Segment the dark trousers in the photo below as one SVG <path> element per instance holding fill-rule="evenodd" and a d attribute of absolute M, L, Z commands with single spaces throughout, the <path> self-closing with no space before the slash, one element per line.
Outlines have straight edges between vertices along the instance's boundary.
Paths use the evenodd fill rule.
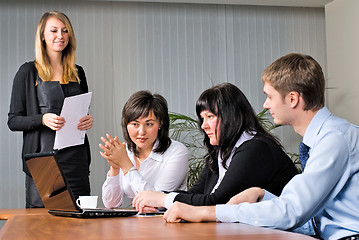
<path fill-rule="evenodd" d="M 33 180 L 31 176 L 26 175 L 25 182 L 26 200 L 26 208 L 43 208 L 44 206 L 44 205 L 39 194 L 39 193 Z"/>

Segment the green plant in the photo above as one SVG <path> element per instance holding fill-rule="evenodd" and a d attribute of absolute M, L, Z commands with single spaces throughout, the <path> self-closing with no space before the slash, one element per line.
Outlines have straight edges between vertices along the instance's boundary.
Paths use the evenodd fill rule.
<path fill-rule="evenodd" d="M 280 126 L 273 123 L 273 122 L 269 120 L 269 118 L 268 109 L 263 109 L 262 111 L 257 114 L 257 116 L 263 127 L 269 132 L 278 127 Z"/>
<path fill-rule="evenodd" d="M 279 125 L 277 125 L 272 122 L 269 117 L 270 117 L 269 113 L 267 109 L 263 109 L 262 111 L 257 114 L 257 116 L 263 127 L 269 132 L 270 132 L 276 128 L 281 126 Z M 301 170 L 301 165 L 300 163 L 298 154 L 296 153 L 287 152 L 287 154 L 291 159 L 295 165 L 299 173 L 303 170 Z"/>
<path fill-rule="evenodd" d="M 188 176 L 187 187 L 190 188 L 196 181 L 204 165 L 203 158 L 206 153 L 203 144 L 203 136 L 201 132 L 195 119 L 185 115 L 171 112 L 169 113 L 171 138 L 172 138 L 181 142 L 188 148 L 190 155 L 189 160 L 189 171 Z"/>
<path fill-rule="evenodd" d="M 205 149 L 203 145 L 203 135 L 200 130 L 198 126 L 197 120 L 189 116 L 177 113 L 171 112 L 169 114 L 170 122 L 170 126 L 171 138 L 172 138 L 181 142 L 188 148 L 190 153 L 189 164 L 189 170 L 187 186 L 189 189 L 195 183 L 204 165 L 204 161 L 203 160 L 206 153 Z M 263 109 L 262 111 L 257 114 L 259 120 L 265 129 L 270 132 L 271 131 L 279 126 L 270 121 L 269 115 L 267 109 Z M 298 171 L 301 172 L 298 154 L 294 153 L 287 153 L 297 167 Z"/>

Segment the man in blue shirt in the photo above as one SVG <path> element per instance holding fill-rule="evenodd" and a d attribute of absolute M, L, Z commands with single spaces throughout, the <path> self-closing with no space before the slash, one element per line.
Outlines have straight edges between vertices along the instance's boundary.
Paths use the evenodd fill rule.
<path fill-rule="evenodd" d="M 279 198 L 261 188 L 250 188 L 235 196 L 225 205 L 196 207 L 177 202 L 167 211 L 164 217 L 168 222 L 177 222 L 182 219 L 195 222 L 204 221 L 239 222 L 254 225 L 293 231 L 315 236 L 325 239 L 359 239 L 359 128 L 343 119 L 334 116 L 324 105 L 325 80 L 321 67 L 312 57 L 296 53 L 291 53 L 280 58 L 267 67 L 263 73 L 264 93 L 268 96 L 263 106 L 270 111 L 276 124 L 283 125 L 291 125 L 295 131 L 303 137 L 303 142 L 309 149 L 309 157 L 305 163 L 303 173 L 296 176 L 286 185 Z"/>

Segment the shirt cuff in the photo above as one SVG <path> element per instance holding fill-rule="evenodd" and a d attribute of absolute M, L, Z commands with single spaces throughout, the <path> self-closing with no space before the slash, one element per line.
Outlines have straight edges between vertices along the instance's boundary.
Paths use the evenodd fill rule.
<path fill-rule="evenodd" d="M 175 192 L 171 192 L 168 194 L 167 195 L 164 202 L 165 207 L 168 209 L 172 206 L 175 198 L 175 197 L 179 194 Z"/>
<path fill-rule="evenodd" d="M 273 194 L 265 190 L 265 194 L 262 200 L 263 201 L 271 200 L 272 199 L 278 197 Z"/>
<path fill-rule="evenodd" d="M 105 182 L 106 182 L 106 185 L 119 185 L 120 181 L 119 182 L 119 177 L 118 175 L 110 177 L 109 174 L 110 171 L 108 171 L 107 176 L 107 178 Z"/>
<path fill-rule="evenodd" d="M 43 115 L 45 114 L 41 114 L 33 116 L 32 121 L 33 121 L 33 125 L 35 126 L 39 126 L 44 125 L 43 122 Z"/>
<path fill-rule="evenodd" d="M 219 204 L 221 205 L 216 205 L 216 215 L 217 221 L 224 222 L 238 222 L 237 215 L 237 209 L 238 205 L 236 204 Z"/>
<path fill-rule="evenodd" d="M 312 219 L 310 220 L 301 226 L 291 231 L 295 232 L 308 235 L 313 236 L 317 235 L 316 234 L 312 221 Z"/>

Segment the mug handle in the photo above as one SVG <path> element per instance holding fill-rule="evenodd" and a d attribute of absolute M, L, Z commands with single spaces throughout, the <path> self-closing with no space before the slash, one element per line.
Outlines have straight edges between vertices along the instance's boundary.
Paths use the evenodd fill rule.
<path fill-rule="evenodd" d="M 81 208 L 80 202 L 79 204 L 80 199 L 78 198 L 76 201 L 77 206 Z"/>

